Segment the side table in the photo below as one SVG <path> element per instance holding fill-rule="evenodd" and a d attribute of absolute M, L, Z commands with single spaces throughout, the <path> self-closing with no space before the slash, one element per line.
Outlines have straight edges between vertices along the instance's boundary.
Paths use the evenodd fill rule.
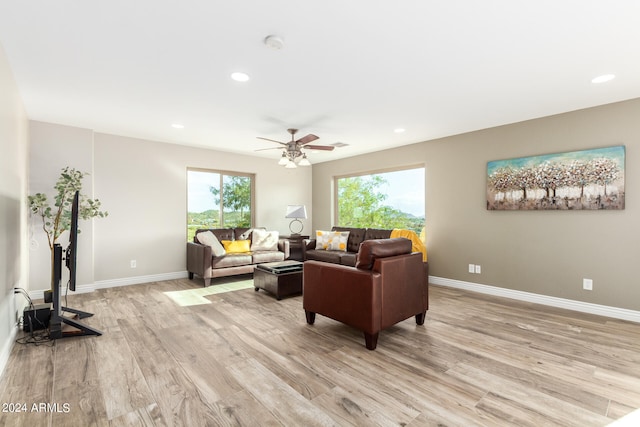
<path fill-rule="evenodd" d="M 302 256 L 302 247 L 304 239 L 309 239 L 309 235 L 283 235 L 279 237 L 287 240 L 290 242 L 290 255 L 288 259 L 292 260 L 303 261 Z"/>

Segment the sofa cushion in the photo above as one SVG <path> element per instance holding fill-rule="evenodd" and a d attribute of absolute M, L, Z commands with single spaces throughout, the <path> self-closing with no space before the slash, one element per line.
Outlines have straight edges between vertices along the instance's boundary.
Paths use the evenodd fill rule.
<path fill-rule="evenodd" d="M 272 262 L 284 261 L 284 253 L 276 250 L 277 251 L 260 251 L 252 252 L 252 262 L 255 264 L 265 263 Z"/>
<path fill-rule="evenodd" d="M 357 258 L 357 254 L 356 253 L 346 252 L 348 253 L 341 254 L 340 260 L 340 264 L 353 267 L 356 265 Z"/>
<path fill-rule="evenodd" d="M 318 230 L 316 233 L 316 250 L 320 250 L 339 251 L 345 252 L 347 249 L 347 243 L 349 235 L 349 232 L 327 231 Z"/>
<path fill-rule="evenodd" d="M 278 243 L 279 235 L 278 231 L 268 231 L 261 229 L 254 229 L 252 233 L 251 244 L 250 251 L 278 251 Z"/>
<path fill-rule="evenodd" d="M 251 251 L 250 246 L 251 242 L 248 240 L 223 240 L 221 242 L 225 249 L 226 253 L 246 253 Z"/>
<path fill-rule="evenodd" d="M 229 267 L 239 266 L 252 264 L 252 255 L 249 253 L 235 253 L 229 254 L 219 257 L 214 257 L 212 261 L 212 268 L 215 269 Z"/>
<path fill-rule="evenodd" d="M 251 235 L 253 230 L 256 230 L 253 228 L 236 228 L 232 231 L 234 231 L 234 238 L 228 240 L 251 240 Z"/>
<path fill-rule="evenodd" d="M 379 239 L 386 239 L 391 238 L 392 229 L 380 229 L 368 228 L 365 233 L 364 236 L 364 240 Z"/>
<path fill-rule="evenodd" d="M 345 253 L 341 252 L 321 250 L 310 250 L 306 252 L 306 260 L 314 260 L 332 263 L 339 264 L 340 262 L 341 255 Z"/>
<path fill-rule="evenodd" d="M 359 269 L 371 270 L 375 261 L 374 259 L 406 254 L 410 254 L 412 250 L 412 244 L 410 240 L 405 238 L 395 238 L 391 239 L 377 239 L 367 240 L 362 243 L 358 253 L 355 267 Z"/>
<path fill-rule="evenodd" d="M 209 230 L 196 234 L 196 240 L 203 245 L 210 246 L 212 250 L 212 254 L 215 256 L 223 256 L 226 252 L 223 246 L 216 237 L 210 230 Z"/>
<path fill-rule="evenodd" d="M 347 242 L 347 252 L 357 253 L 360 245 L 365 238 L 366 229 L 362 228 L 344 227 L 335 226 L 331 228 L 334 231 L 349 231 L 349 236 Z"/>
<path fill-rule="evenodd" d="M 231 228 L 223 228 L 219 229 L 197 230 L 196 233 L 198 233 L 201 231 L 211 231 L 216 237 L 219 241 L 226 240 L 234 240 L 234 230 Z"/>

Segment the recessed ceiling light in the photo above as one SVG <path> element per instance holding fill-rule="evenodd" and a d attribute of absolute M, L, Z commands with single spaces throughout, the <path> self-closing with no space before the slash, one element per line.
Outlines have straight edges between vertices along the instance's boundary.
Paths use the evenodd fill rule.
<path fill-rule="evenodd" d="M 177 123 L 173 123 L 171 126 L 176 129 L 183 129 L 184 127 L 184 125 Z"/>
<path fill-rule="evenodd" d="M 397 133 L 401 133 L 405 132 L 405 129 L 403 128 L 398 128 L 394 129 L 394 132 Z"/>
<path fill-rule="evenodd" d="M 616 75 L 612 74 L 606 74 L 604 75 L 598 76 L 592 79 L 591 82 L 594 83 L 602 83 L 610 81 L 614 79 Z"/>
<path fill-rule="evenodd" d="M 231 74 L 231 78 L 236 81 L 241 82 L 245 82 L 249 80 L 251 78 L 245 73 L 239 72 L 235 72 Z"/>

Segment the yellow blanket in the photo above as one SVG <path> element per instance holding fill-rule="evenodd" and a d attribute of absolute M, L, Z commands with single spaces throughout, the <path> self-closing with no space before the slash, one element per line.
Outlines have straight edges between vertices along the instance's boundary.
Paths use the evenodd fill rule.
<path fill-rule="evenodd" d="M 393 229 L 390 236 L 392 238 L 403 237 L 411 240 L 412 244 L 412 252 L 421 252 L 423 256 L 423 262 L 427 262 L 427 254 L 426 247 L 422 241 L 414 231 L 403 229 Z"/>

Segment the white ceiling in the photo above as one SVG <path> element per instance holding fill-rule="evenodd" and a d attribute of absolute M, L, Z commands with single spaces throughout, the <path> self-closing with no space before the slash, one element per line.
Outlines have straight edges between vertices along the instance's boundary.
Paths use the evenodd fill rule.
<path fill-rule="evenodd" d="M 38 0 L 18 1 L 0 0 L 0 41 L 7 55 L 30 119 L 83 127 L 101 132 L 277 158 L 280 150 L 254 151 L 278 145 L 256 139 L 257 135 L 287 142 L 287 127 L 301 128 L 298 137 L 312 132 L 320 137 L 316 144 L 348 143 L 349 147 L 309 155 L 311 162 L 320 162 L 494 126 L 640 97 L 640 0 L 449 0 L 218 1 L 208 0 Z M 284 38 L 284 49 L 275 51 L 262 44 L 265 37 L 274 34 Z M 592 77 L 612 72 L 617 78 L 605 84 L 591 84 Z M 241 84 L 229 78 L 235 70 L 250 74 L 251 81 Z M 184 124 L 184 130 L 173 129 L 172 123 Z M 399 127 L 407 129 L 404 133 L 393 133 Z"/>

